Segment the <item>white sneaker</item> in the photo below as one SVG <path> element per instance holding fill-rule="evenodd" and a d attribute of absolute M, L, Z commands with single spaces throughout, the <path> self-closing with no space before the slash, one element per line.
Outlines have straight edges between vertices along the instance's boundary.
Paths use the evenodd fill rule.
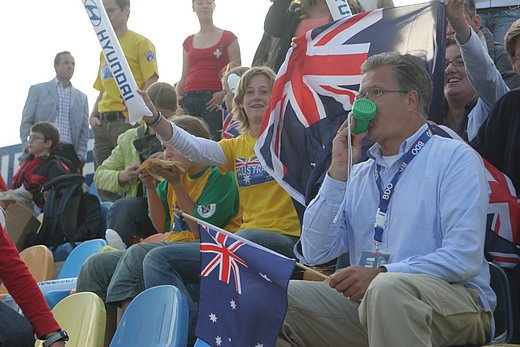
<path fill-rule="evenodd" d="M 107 229 L 105 235 L 106 240 L 109 245 L 115 248 L 120 250 L 124 250 L 127 248 L 121 237 L 115 230 L 111 229 Z"/>

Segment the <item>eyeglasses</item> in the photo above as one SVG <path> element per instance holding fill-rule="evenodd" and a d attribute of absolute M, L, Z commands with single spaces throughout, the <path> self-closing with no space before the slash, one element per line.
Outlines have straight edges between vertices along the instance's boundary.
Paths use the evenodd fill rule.
<path fill-rule="evenodd" d="M 27 138 L 28 143 L 29 142 L 35 140 L 44 140 L 46 139 L 42 136 L 33 135 L 29 135 Z"/>
<path fill-rule="evenodd" d="M 389 93 L 408 93 L 408 91 L 400 90 L 386 90 L 379 88 L 373 88 L 368 90 L 363 94 L 358 94 L 355 99 L 359 99 L 364 98 L 371 100 L 373 100 L 379 97 L 384 94 Z"/>
<path fill-rule="evenodd" d="M 463 59 L 461 58 L 457 58 L 456 60 L 450 61 L 446 59 L 445 64 L 445 68 L 446 70 L 451 63 L 455 68 L 459 67 L 463 67 L 465 65 Z"/>

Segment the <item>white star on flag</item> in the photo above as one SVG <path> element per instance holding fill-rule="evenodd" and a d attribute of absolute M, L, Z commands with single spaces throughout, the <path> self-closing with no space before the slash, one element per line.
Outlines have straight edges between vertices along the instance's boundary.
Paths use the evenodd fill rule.
<path fill-rule="evenodd" d="M 263 347 L 263 344 L 259 343 L 258 343 L 254 346 L 257 347 Z"/>
<path fill-rule="evenodd" d="M 219 336 L 217 336 L 215 340 L 216 345 L 219 346 L 222 344 L 222 338 Z"/>
<path fill-rule="evenodd" d="M 209 316 L 209 319 L 214 323 L 218 322 L 217 321 L 217 316 L 213 313 L 212 312 Z"/>
<path fill-rule="evenodd" d="M 233 300 L 231 300 L 230 303 L 231 308 L 234 310 L 236 310 L 236 302 Z"/>

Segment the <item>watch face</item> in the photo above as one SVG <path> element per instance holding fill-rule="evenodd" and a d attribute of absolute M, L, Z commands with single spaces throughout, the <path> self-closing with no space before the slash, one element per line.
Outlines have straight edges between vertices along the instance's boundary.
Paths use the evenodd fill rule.
<path fill-rule="evenodd" d="M 64 330 L 61 330 L 60 333 L 62 337 L 63 342 L 64 341 L 68 341 L 69 339 L 68 333 Z"/>

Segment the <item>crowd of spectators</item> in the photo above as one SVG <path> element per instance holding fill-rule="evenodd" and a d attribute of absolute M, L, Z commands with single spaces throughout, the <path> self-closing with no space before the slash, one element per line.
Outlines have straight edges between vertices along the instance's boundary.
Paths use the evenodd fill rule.
<path fill-rule="evenodd" d="M 445 0 L 447 21 L 444 76 L 444 101 L 441 125 L 461 138 L 445 138 L 426 120 L 433 93 L 432 79 L 412 55 L 389 52 L 371 56 L 363 65 L 358 97 L 375 103 L 377 110 L 367 132 L 350 138 L 348 121 L 341 125 L 332 143 L 332 160 L 320 190 L 299 219 L 297 211 L 301 207 L 260 164 L 254 149 L 270 101 L 277 70 L 282 66 L 293 37 L 332 21 L 326 0 L 273 0 L 264 22 L 264 33 L 250 68 L 242 66 L 237 35 L 213 25 L 214 0 L 191 0 L 201 29 L 184 40 L 182 76 L 175 86 L 160 81 L 153 42 L 129 29 L 130 0 L 102 0 L 144 100 L 152 114 L 144 117 L 140 125 L 132 126 L 103 53 L 94 87 L 101 93 L 88 117 L 85 95 L 70 85 L 75 63 L 70 52 L 59 52 L 55 59 L 56 79 L 30 87 L 20 132 L 27 154 L 12 186 L 27 192 L 37 209 L 43 208 L 42 184 L 59 175 L 81 171 L 86 157 L 85 132 L 90 124 L 95 136 L 94 156 L 96 163 L 94 182 L 103 200 L 114 202 L 108 214 L 106 237 L 112 247 L 89 258 L 81 269 L 76 290 L 94 292 L 104 300 L 107 310 L 105 345 L 109 345 L 117 326 L 117 310 L 125 311 L 132 299 L 144 289 L 164 284 L 174 285 L 186 296 L 189 308 L 189 344 L 194 344 L 197 313 L 197 290 L 200 278 L 199 232 L 197 222 L 181 218 L 176 208 L 279 253 L 307 264 L 323 264 L 347 252 L 351 266 L 338 270 L 324 282 L 303 281 L 296 272 L 288 288 L 289 305 L 277 346 L 310 345 L 394 346 L 482 344 L 493 338 L 493 310 L 497 299 L 490 286 L 490 275 L 484 252 L 489 187 L 481 156 L 509 177 L 518 193 L 520 189 L 520 18 L 519 8 L 507 1 Z M 22 307 L 40 338 L 61 331 L 39 299 L 30 309 Z M 393 6 L 392 1 L 348 1 L 352 13 Z M 225 109 L 238 123 L 238 136 L 226 139 L 221 133 Z M 368 151 L 368 159 L 347 169 L 349 161 L 360 161 L 365 136 L 376 142 Z M 0 245 L 14 265 L 23 270 L 1 230 Z M 164 242 L 134 243 L 156 233 L 169 233 Z M 152 158 L 175 164 L 164 167 L 153 161 L 143 170 L 142 163 Z M 48 320 L 46 328 L 34 320 L 35 309 Z M 0 342 L 6 332 L 0 326 Z M 517 21 L 505 21 L 505 14 Z M 367 259 L 382 259 L 380 264 Z"/>

